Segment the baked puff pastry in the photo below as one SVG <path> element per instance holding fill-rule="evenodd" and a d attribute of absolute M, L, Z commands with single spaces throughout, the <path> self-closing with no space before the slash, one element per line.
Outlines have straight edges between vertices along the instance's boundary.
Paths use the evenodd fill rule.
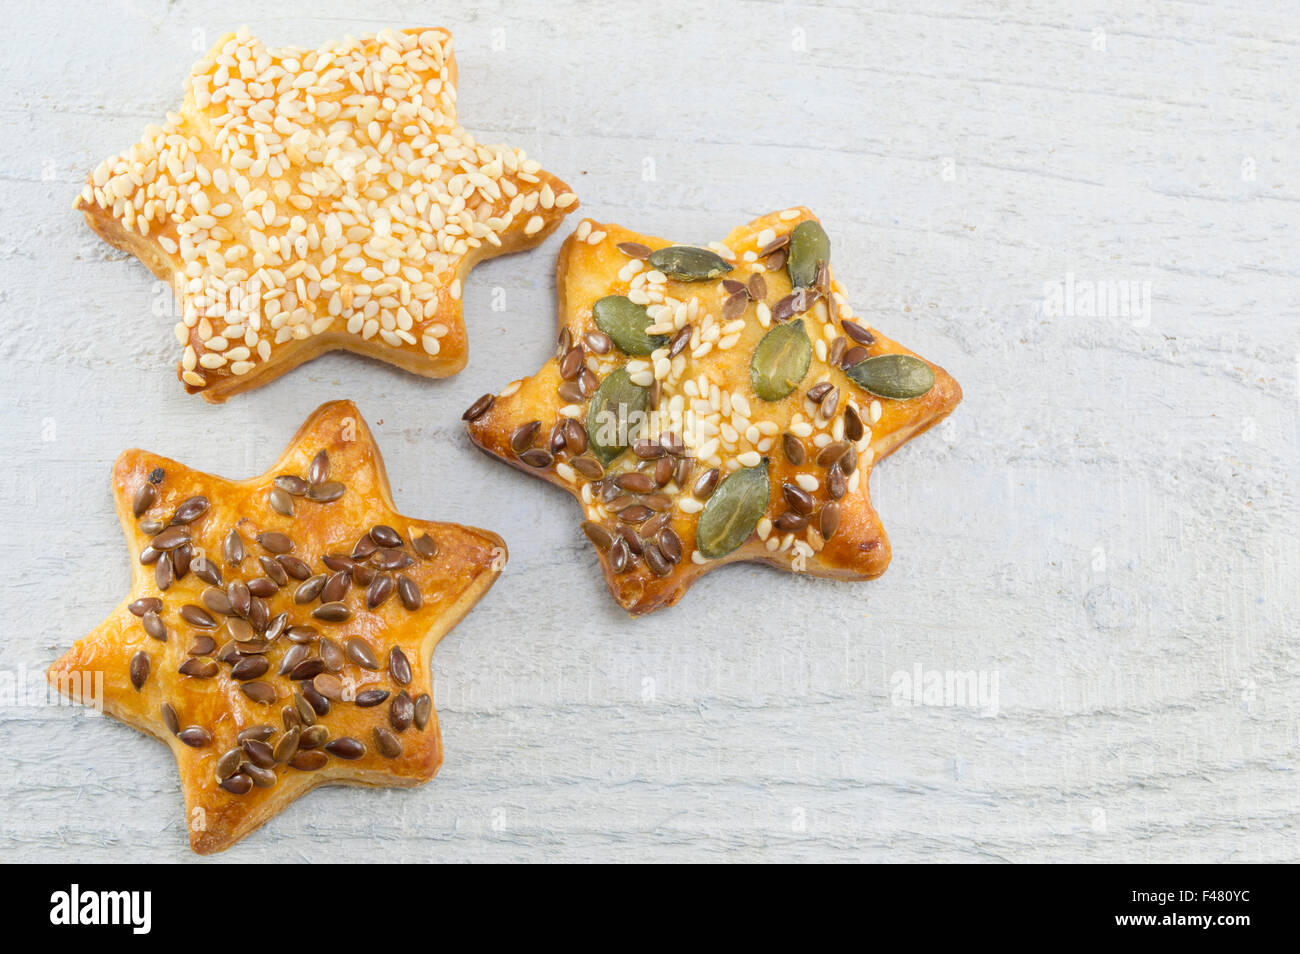
<path fill-rule="evenodd" d="M 460 297 L 470 269 L 482 259 L 537 246 L 576 205 L 576 195 L 517 148 L 480 145 L 458 122 L 456 98 L 457 71 L 449 33 L 438 29 L 391 30 L 310 50 L 268 47 L 245 30 L 223 37 L 192 70 L 182 107 L 130 149 L 101 163 L 90 176 L 76 204 L 92 229 L 110 244 L 139 258 L 157 277 L 172 284 L 178 304 L 179 377 L 187 390 L 215 403 L 264 383 L 326 351 L 340 349 L 367 355 L 427 377 L 446 377 L 464 368 L 468 351 Z"/>
<path fill-rule="evenodd" d="M 311 415 L 275 465 L 262 476 L 237 482 L 194 471 L 177 462 L 138 450 L 125 451 L 113 468 L 113 492 L 132 562 L 132 592 L 102 623 L 49 668 L 48 679 L 58 690 L 165 742 L 175 755 L 185 800 L 190 846 L 201 854 L 225 849 L 318 785 L 414 786 L 434 777 L 443 756 L 432 696 L 431 655 L 437 643 L 491 587 L 506 560 L 505 544 L 493 533 L 460 525 L 413 520 L 396 512 L 380 452 L 354 404 L 343 401 L 324 405 Z"/>
<path fill-rule="evenodd" d="M 830 239 L 809 210 L 798 207 L 760 217 L 707 248 L 680 246 L 616 226 L 583 221 L 562 247 L 558 265 L 560 335 L 555 354 L 537 374 L 480 399 L 464 414 L 474 444 L 513 466 L 564 488 L 578 499 L 613 598 L 634 616 L 674 604 L 701 574 L 732 562 L 755 561 L 818 576 L 860 581 L 881 575 L 891 559 L 888 539 L 868 496 L 873 464 L 946 416 L 961 400 L 961 389 L 951 375 L 856 319 L 830 269 Z"/>

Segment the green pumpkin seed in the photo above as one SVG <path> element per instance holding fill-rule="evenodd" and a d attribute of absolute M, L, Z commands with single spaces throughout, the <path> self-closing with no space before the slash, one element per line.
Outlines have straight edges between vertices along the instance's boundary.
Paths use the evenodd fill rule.
<path fill-rule="evenodd" d="M 903 400 L 919 397 L 929 392 L 935 381 L 932 369 L 923 361 L 907 354 L 886 354 L 861 361 L 846 370 L 847 376 L 867 391 L 880 397 Z"/>
<path fill-rule="evenodd" d="M 590 451 L 606 466 L 627 448 L 643 420 L 648 400 L 648 390 L 633 383 L 625 368 L 618 368 L 604 379 L 590 402 L 586 425 Z"/>
<path fill-rule="evenodd" d="M 787 269 L 793 286 L 797 288 L 808 287 L 814 283 L 820 262 L 829 262 L 830 254 L 830 241 L 825 231 L 817 221 L 807 220 L 802 222 L 792 230 L 789 243 Z"/>
<path fill-rule="evenodd" d="M 647 335 L 645 329 L 652 323 L 645 306 L 634 303 L 625 296 L 611 295 L 600 299 L 593 304 L 593 315 L 596 325 L 611 338 L 618 347 L 630 355 L 645 356 L 669 343 L 667 336 Z"/>
<path fill-rule="evenodd" d="M 738 469 L 721 482 L 706 503 L 698 521 L 696 538 L 697 548 L 704 557 L 712 559 L 724 556 L 739 548 L 754 530 L 767 509 L 771 495 L 766 457 L 759 466 Z"/>
<path fill-rule="evenodd" d="M 791 393 L 808 372 L 813 351 L 813 346 L 804 328 L 803 319 L 798 319 L 787 324 L 776 326 L 767 332 L 756 348 L 750 366 L 750 377 L 753 388 L 758 397 L 766 401 L 777 401 Z"/>
<path fill-rule="evenodd" d="M 711 250 L 688 246 L 671 246 L 653 251 L 648 258 L 649 265 L 673 279 L 686 282 L 713 279 L 732 270 L 732 266 Z"/>

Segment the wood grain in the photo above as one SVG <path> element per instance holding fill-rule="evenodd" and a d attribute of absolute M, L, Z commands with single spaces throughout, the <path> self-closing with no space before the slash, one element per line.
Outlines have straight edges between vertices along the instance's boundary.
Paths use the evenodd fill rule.
<path fill-rule="evenodd" d="M 1083 2 L 731 3 L 716 16 L 685 3 L 544 4 L 285 1 L 267 18 L 259 5 L 131 0 L 110 17 L 91 2 L 33 5 L 0 40 L 10 93 L 0 111 L 1 445 L 11 477 L 0 515 L 11 541 L 0 671 L 33 677 L 120 599 L 130 579 L 108 489 L 110 462 L 135 445 L 235 478 L 261 472 L 319 402 L 352 397 L 376 431 L 402 512 L 498 530 L 513 555 L 499 583 L 434 656 L 446 752 L 440 777 L 416 791 L 319 790 L 215 862 L 393 860 L 1300 861 L 1297 447 L 1299 128 L 1293 100 L 1300 41 L 1293 5 Z M 350 355 L 330 355 L 218 408 L 183 394 L 175 379 L 169 296 L 139 264 L 104 246 L 70 209 L 85 173 L 178 103 L 189 66 L 211 39 L 244 21 L 270 42 L 305 44 L 434 16 L 457 40 L 463 123 L 484 140 L 517 143 L 574 186 L 588 216 L 701 243 L 767 210 L 803 203 L 821 215 L 854 306 L 885 332 L 952 371 L 967 395 L 953 418 L 880 465 L 871 490 L 895 549 L 891 570 L 872 584 L 840 584 L 740 566 L 703 579 L 677 608 L 631 623 L 608 599 L 568 497 L 490 461 L 468 446 L 458 415 L 474 398 L 540 366 L 555 332 L 553 265 L 561 234 L 533 253 L 480 265 L 465 288 L 470 366 L 448 381 L 426 381 Z M 74 708 L 0 704 L 0 857 L 7 861 L 189 861 L 179 788 L 168 751 L 125 727 Z M 897 705 L 899 672 L 996 673 L 997 707 Z M 1150 288 L 1150 317 L 1061 317 L 1044 302 L 1069 279 Z"/>

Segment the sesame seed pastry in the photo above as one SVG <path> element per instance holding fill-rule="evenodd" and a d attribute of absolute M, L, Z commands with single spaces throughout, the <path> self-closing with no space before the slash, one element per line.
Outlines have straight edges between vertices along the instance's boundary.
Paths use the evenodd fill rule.
<path fill-rule="evenodd" d="M 138 257 L 158 278 L 171 283 L 178 302 L 179 380 L 214 403 L 264 383 L 326 351 L 342 349 L 376 358 L 426 377 L 448 377 L 465 367 L 468 345 L 460 304 L 466 276 L 477 261 L 539 245 L 578 203 L 566 185 L 516 148 L 480 145 L 457 120 L 457 71 L 449 32 L 438 29 L 390 30 L 312 50 L 267 47 L 245 29 L 222 38 L 192 70 L 181 111 L 147 130 L 141 141 L 95 168 L 76 202 L 91 228 L 108 243 Z"/>
<path fill-rule="evenodd" d="M 507 557 L 498 535 L 466 526 L 413 520 L 396 512 L 380 451 L 354 404 L 339 400 L 316 409 L 269 472 L 248 480 L 230 481 L 136 449 L 124 452 L 113 468 L 113 491 L 133 567 L 131 593 L 98 627 L 50 667 L 46 677 L 62 694 L 91 703 L 96 676 L 102 674 L 103 711 L 169 745 L 178 765 L 192 850 L 203 854 L 225 849 L 319 784 L 411 787 L 434 777 L 442 761 L 442 744 L 432 698 L 431 655 L 437 643 L 493 585 Z"/>
<path fill-rule="evenodd" d="M 470 437 L 484 452 L 568 490 L 578 499 L 610 591 L 621 606 L 635 616 L 674 604 L 701 574 L 730 562 L 753 561 L 818 576 L 861 581 L 879 576 L 891 560 L 888 540 L 868 495 L 872 465 L 946 416 L 961 401 L 961 388 L 950 375 L 857 319 L 830 268 L 830 238 L 807 208 L 795 208 L 763 216 L 705 248 L 684 246 L 585 219 L 564 243 L 558 261 L 560 335 L 555 354 L 538 373 L 479 399 L 465 414 Z"/>

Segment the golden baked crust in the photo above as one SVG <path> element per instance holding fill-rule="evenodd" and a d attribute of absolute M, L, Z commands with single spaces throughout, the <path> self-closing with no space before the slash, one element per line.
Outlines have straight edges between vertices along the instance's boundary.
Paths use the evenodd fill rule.
<path fill-rule="evenodd" d="M 50 667 L 46 677 L 60 691 L 83 702 L 95 702 L 95 678 L 101 673 L 103 711 L 171 746 L 185 797 L 191 847 L 200 854 L 223 850 L 317 785 L 413 786 L 434 777 L 443 759 L 438 723 L 432 704 L 431 656 L 436 644 L 492 586 L 506 559 L 505 544 L 493 533 L 468 527 L 408 519 L 396 513 L 379 449 L 354 403 L 342 401 L 325 404 L 310 416 L 275 465 L 262 476 L 235 482 L 189 469 L 174 461 L 134 449 L 124 452 L 113 467 L 113 493 L 132 559 L 132 593 L 102 623 Z M 257 766 L 298 725 L 301 763 Z M 236 735 L 255 726 L 270 726 L 265 749 L 241 744 Z M 308 751 L 304 729 L 323 725 L 329 740 Z M 362 707 L 365 691 L 388 693 L 380 703 Z M 371 589 L 387 591 L 382 602 L 367 606 Z M 282 554 L 283 542 L 263 534 L 286 535 L 294 546 Z M 281 676 L 291 650 L 297 668 Z M 226 538 L 237 531 L 242 558 Z M 164 703 L 174 707 L 175 723 L 169 727 Z M 341 576 L 321 562 L 328 553 Z M 384 753 L 391 740 L 401 754 Z M 259 657 L 270 665 L 261 675 Z"/>
<path fill-rule="evenodd" d="M 764 215 L 710 246 L 732 270 L 709 279 L 678 281 L 653 268 L 646 255 L 672 243 L 615 226 L 584 221 L 562 246 L 557 269 L 561 337 L 555 354 L 537 374 L 480 399 L 465 415 L 471 440 L 491 455 L 566 489 L 579 500 L 613 598 L 635 616 L 675 603 L 701 574 L 729 562 L 755 561 L 814 575 L 859 580 L 881 575 L 890 561 L 890 545 L 868 496 L 871 465 L 946 416 L 961 401 L 961 388 L 949 374 L 856 320 L 826 262 L 812 283 L 796 296 L 783 245 L 797 225 L 817 219 L 805 208 Z M 594 393 L 620 367 L 648 393 L 648 413 L 631 447 L 607 462 L 592 459 L 591 407 Z M 810 365 L 788 396 L 764 400 L 757 394 L 750 366 L 757 346 L 771 330 L 801 322 L 811 345 Z M 692 490 L 714 468 L 720 479 L 751 468 L 768 476 L 766 509 L 739 509 L 741 482 L 717 502 L 711 527 L 741 528 L 746 514 L 757 522 L 735 549 L 720 553 L 715 533 L 701 549 L 697 526 L 719 485 Z M 883 355 L 905 355 L 934 381 L 927 394 L 890 400 L 868 392 L 847 375 L 847 368 Z M 620 296 L 649 309 L 645 334 L 659 336 L 652 353 L 632 358 L 596 325 L 592 307 L 607 296 Z"/>
<path fill-rule="evenodd" d="M 464 368 L 468 349 L 460 298 L 468 272 L 479 260 L 539 245 L 578 203 L 566 185 L 515 148 L 479 145 L 457 122 L 457 70 L 448 32 L 416 28 L 345 40 L 314 51 L 267 47 L 245 30 L 223 37 L 193 70 L 181 109 L 124 153 L 104 161 L 91 173 L 75 206 L 104 241 L 139 258 L 158 278 L 171 283 L 178 303 L 176 334 L 183 350 L 177 373 L 188 391 L 215 403 L 266 382 L 326 351 L 341 349 L 373 357 L 426 377 L 446 377 Z"/>

